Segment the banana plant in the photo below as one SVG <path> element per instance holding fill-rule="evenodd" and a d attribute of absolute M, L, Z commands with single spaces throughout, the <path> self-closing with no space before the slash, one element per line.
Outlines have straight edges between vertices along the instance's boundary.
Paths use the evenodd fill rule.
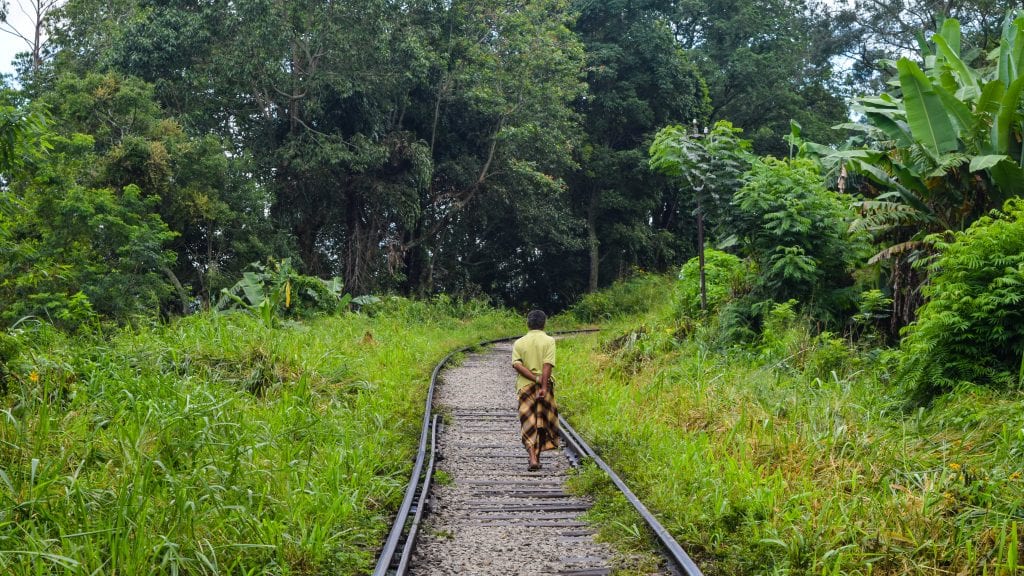
<path fill-rule="evenodd" d="M 855 100 L 855 109 L 863 115 L 865 123 L 843 126 L 865 131 L 876 145 L 868 149 L 837 152 L 825 160 L 833 163 L 844 162 L 848 168 L 863 175 L 879 191 L 871 203 L 861 206 L 871 228 L 900 214 L 899 224 L 917 223 L 922 235 L 935 231 L 966 228 L 973 220 L 1010 197 L 1024 194 L 1024 159 L 1019 142 L 1022 131 L 1020 105 L 1024 82 L 1024 12 L 1012 12 L 1006 18 L 999 47 L 989 55 L 990 66 L 981 70 L 970 67 L 961 56 L 961 29 L 957 20 L 949 18 L 931 39 L 933 46 L 925 45 L 919 62 L 904 57 L 895 63 L 897 75 L 894 92 Z"/>
<path fill-rule="evenodd" d="M 343 284 L 340 278 L 325 280 L 302 276 L 295 271 L 288 258 L 278 261 L 272 260 L 266 265 L 254 263 L 249 266 L 253 269 L 243 272 L 243 276 L 233 287 L 221 289 L 221 297 L 217 304 L 217 309 L 235 308 L 247 310 L 261 320 L 268 329 L 277 326 L 278 316 L 292 314 L 300 300 L 318 299 L 323 291 L 328 298 L 336 301 L 334 308 L 339 309 L 346 308 L 352 299 L 351 295 L 343 292 Z M 322 290 L 296 289 L 297 286 L 308 285 L 313 283 L 320 285 Z"/>
<path fill-rule="evenodd" d="M 914 310 L 921 304 L 919 286 L 926 274 L 914 265 L 932 254 L 926 239 L 930 233 L 965 229 L 978 218 L 1003 204 L 1007 198 L 1024 194 L 1024 160 L 1021 153 L 1021 99 L 1024 92 L 1024 11 L 1012 11 L 1006 15 L 999 46 L 983 57 L 986 64 L 975 68 L 969 63 L 978 59 L 962 55 L 960 22 L 949 18 L 927 42 L 922 39 L 919 58 L 902 58 L 892 64 L 895 74 L 891 90 L 883 94 L 855 99 L 854 108 L 864 120 L 839 126 L 857 131 L 861 146 L 835 151 L 820 158 L 827 169 L 837 172 L 840 165 L 859 177 L 864 200 L 859 204 L 860 216 L 851 226 L 852 231 L 869 230 L 880 245 L 871 263 L 888 262 L 894 309 L 891 328 L 894 334 L 914 317 Z"/>

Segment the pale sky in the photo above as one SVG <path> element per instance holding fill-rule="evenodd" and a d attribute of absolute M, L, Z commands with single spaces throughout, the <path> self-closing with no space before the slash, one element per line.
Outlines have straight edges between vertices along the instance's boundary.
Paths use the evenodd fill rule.
<path fill-rule="evenodd" d="M 3 32 L 0 36 L 0 73 L 9 74 L 15 72 L 12 63 L 16 54 L 20 52 L 28 52 L 27 45 L 20 39 Z"/>
<path fill-rule="evenodd" d="M 27 37 L 31 37 L 32 22 L 25 12 L 32 12 L 32 5 L 40 0 L 9 0 L 9 8 L 8 21 L 0 25 L 0 73 L 9 74 L 14 72 L 12 61 L 17 53 L 30 51 L 28 45 L 20 38 L 13 35 L 8 31 L 11 26 Z"/>

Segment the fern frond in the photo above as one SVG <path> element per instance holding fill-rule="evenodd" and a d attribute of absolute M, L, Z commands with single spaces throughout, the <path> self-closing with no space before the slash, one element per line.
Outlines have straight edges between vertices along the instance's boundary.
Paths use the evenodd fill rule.
<path fill-rule="evenodd" d="M 922 213 L 917 209 L 904 203 L 879 200 L 867 200 L 853 204 L 855 207 L 859 207 L 861 211 L 861 217 L 854 220 L 849 227 L 849 232 L 853 233 L 861 231 L 884 231 L 899 226 L 919 223 L 927 219 L 926 215 Z"/>

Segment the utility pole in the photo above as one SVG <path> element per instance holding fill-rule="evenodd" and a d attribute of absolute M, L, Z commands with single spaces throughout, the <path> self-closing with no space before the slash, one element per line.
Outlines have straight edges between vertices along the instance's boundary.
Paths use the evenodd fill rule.
<path fill-rule="evenodd" d="M 701 201 L 701 197 L 707 183 L 707 175 L 701 175 L 699 178 L 700 184 L 699 188 L 695 188 L 697 227 L 697 235 L 699 268 L 701 311 L 707 312 L 707 298 L 706 285 L 704 239 L 704 221 Z M 695 140 L 702 138 L 707 134 L 708 130 L 705 126 L 703 133 L 698 129 L 697 119 L 693 119 L 693 132 L 692 136 Z"/>

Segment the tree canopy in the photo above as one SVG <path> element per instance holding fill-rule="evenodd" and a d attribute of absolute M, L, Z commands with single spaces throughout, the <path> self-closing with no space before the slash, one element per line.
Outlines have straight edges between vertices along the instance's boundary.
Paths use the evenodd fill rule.
<path fill-rule="evenodd" d="M 797 0 L 756 3 L 727 0 L 574 0 L 357 2 L 305 3 L 281 1 L 67 0 L 39 17 L 46 42 L 24 60 L 7 99 L 13 115 L 45 119 L 48 148 L 38 145 L 35 164 L 10 165 L 6 194 L 28 194 L 30 178 L 46 164 L 84 189 L 109 191 L 115 199 L 138 197 L 132 210 L 158 218 L 159 259 L 153 260 L 156 305 L 163 312 L 185 312 L 209 305 L 253 263 L 290 258 L 301 274 L 341 278 L 354 295 L 384 292 L 485 296 L 512 306 L 538 305 L 554 310 L 637 269 L 668 271 L 698 252 L 698 197 L 672 177 L 649 170 L 647 156 L 656 132 L 670 124 L 695 134 L 721 119 L 740 129 L 755 154 L 789 155 L 792 147 L 783 138 L 796 121 L 805 140 L 835 145 L 845 134 L 831 127 L 850 120 L 845 97 L 879 78 L 849 64 L 856 54 L 898 54 L 907 38 L 897 22 L 918 22 L 922 7 L 907 4 L 894 16 L 884 6 L 830 7 Z M 994 47 L 993 6 L 965 3 L 946 12 L 964 17 L 958 53 L 964 67 L 983 65 L 982 50 Z M 714 228 L 738 218 L 730 202 L 703 202 Z M 728 198 L 742 185 L 740 170 L 721 193 Z M 934 82 L 945 83 L 948 73 L 921 68 Z M 1010 167 L 999 163 L 984 167 L 989 175 Z M 68 143 L 80 157 L 70 162 Z M 936 66 L 950 60 L 936 52 Z"/>

